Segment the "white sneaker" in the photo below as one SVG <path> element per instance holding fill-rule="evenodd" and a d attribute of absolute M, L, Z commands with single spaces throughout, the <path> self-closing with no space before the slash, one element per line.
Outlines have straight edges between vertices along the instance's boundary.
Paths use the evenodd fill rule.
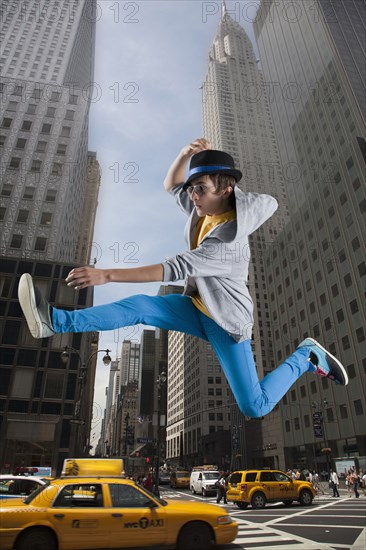
<path fill-rule="evenodd" d="M 45 299 L 34 285 L 31 275 L 26 273 L 21 276 L 18 288 L 18 293 L 19 301 L 28 325 L 28 327 L 33 337 L 37 339 L 49 337 L 55 334 L 52 324 L 51 315 L 51 306 Z"/>

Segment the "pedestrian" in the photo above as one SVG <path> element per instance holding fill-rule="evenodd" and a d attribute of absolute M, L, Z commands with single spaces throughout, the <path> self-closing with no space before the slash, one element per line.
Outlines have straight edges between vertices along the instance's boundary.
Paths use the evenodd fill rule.
<path fill-rule="evenodd" d="M 185 279 L 184 295 L 175 294 L 160 296 L 135 295 L 110 304 L 72 311 L 52 308 L 34 285 L 30 274 L 22 274 L 19 285 L 19 299 L 31 333 L 36 338 L 43 338 L 62 333 L 111 330 L 140 323 L 187 333 L 210 342 L 219 360 L 242 413 L 250 417 L 257 418 L 269 413 L 293 384 L 305 373 L 315 373 L 343 386 L 348 384 L 348 376 L 341 363 L 312 338 L 305 338 L 282 364 L 268 374 L 259 382 L 251 343 L 253 323 L 253 301 L 248 291 L 249 247 L 249 236 L 273 215 L 278 205 L 273 196 L 243 191 L 236 185 L 242 176 L 230 155 L 222 151 L 212 150 L 208 141 L 202 138 L 183 148 L 168 170 L 164 183 L 165 189 L 176 199 L 178 206 L 189 216 L 185 232 L 188 250 L 158 264 L 128 269 L 100 269 L 88 266 L 72 269 L 66 278 L 67 285 L 76 290 L 112 282 L 173 282 Z M 184 173 L 190 159 L 188 178 Z"/>
<path fill-rule="evenodd" d="M 338 492 L 339 481 L 338 476 L 336 471 L 332 471 L 331 469 L 330 478 L 331 482 L 333 491 L 333 497 L 339 497 L 339 490 Z"/>
<path fill-rule="evenodd" d="M 149 472 L 145 478 L 143 484 L 144 488 L 150 491 L 152 491 L 153 487 L 153 481 L 152 474 Z"/>
<path fill-rule="evenodd" d="M 361 484 L 363 492 L 363 496 L 366 496 L 366 472 L 364 472 L 361 479 L 362 480 L 362 484 Z"/>
<path fill-rule="evenodd" d="M 346 478 L 346 485 L 348 489 L 348 494 L 350 498 L 352 496 L 353 486 L 353 478 L 351 470 L 348 470 L 348 472 Z"/>
<path fill-rule="evenodd" d="M 222 498 L 224 499 L 224 504 L 227 504 L 227 496 L 226 498 L 227 492 L 227 478 L 226 474 L 222 473 L 219 478 L 215 484 L 217 491 L 217 501 L 218 505 L 220 503 Z"/>
<path fill-rule="evenodd" d="M 351 476 L 352 480 L 353 489 L 355 496 L 355 498 L 359 498 L 360 494 L 359 495 L 358 489 L 360 485 L 360 479 L 358 474 L 357 471 L 354 471 Z"/>

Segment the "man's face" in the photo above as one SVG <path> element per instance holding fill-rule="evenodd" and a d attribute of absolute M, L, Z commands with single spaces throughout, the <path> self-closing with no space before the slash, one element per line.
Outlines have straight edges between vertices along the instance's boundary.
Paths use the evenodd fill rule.
<path fill-rule="evenodd" d="M 200 217 L 217 215 L 230 210 L 228 198 L 233 189 L 230 186 L 224 190 L 217 192 L 210 176 L 206 175 L 195 179 L 191 183 L 187 191 L 196 209 L 197 213 Z"/>

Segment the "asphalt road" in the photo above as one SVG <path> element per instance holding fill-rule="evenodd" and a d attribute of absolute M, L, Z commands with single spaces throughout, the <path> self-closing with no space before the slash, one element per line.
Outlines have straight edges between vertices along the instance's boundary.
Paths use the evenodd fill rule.
<path fill-rule="evenodd" d="M 286 508 L 282 503 L 269 504 L 262 510 L 254 510 L 250 507 L 245 510 L 239 510 L 237 506 L 232 504 L 222 505 L 239 524 L 239 531 L 238 536 L 234 543 L 219 547 L 220 550 L 259 549 L 316 550 L 345 550 L 349 549 L 358 550 L 366 550 L 366 497 L 362 495 L 357 500 L 352 494 L 351 498 L 346 491 L 341 491 L 341 498 L 334 498 L 326 491 L 324 495 L 316 496 L 311 507 L 302 507 L 297 502 Z M 213 496 L 204 498 L 198 495 L 192 495 L 189 490 L 172 490 L 165 486 L 160 487 L 161 497 L 194 500 L 203 500 L 207 502 L 215 503 L 217 499 Z"/>

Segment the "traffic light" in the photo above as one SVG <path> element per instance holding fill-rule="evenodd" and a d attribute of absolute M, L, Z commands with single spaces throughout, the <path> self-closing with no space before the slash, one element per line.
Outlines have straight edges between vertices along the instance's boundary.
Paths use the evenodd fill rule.
<path fill-rule="evenodd" d="M 150 463 L 150 457 L 146 457 L 145 461 L 146 463 Z"/>

